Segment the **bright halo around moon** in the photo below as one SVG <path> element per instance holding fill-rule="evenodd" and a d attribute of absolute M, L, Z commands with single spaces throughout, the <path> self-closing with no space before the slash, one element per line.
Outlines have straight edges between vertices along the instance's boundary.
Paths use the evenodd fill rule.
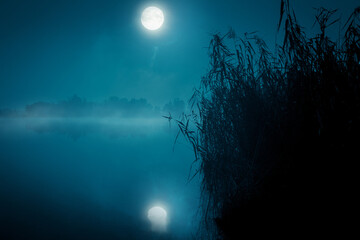
<path fill-rule="evenodd" d="M 149 219 L 151 223 L 151 227 L 152 231 L 158 232 L 162 232 L 166 231 L 167 219 L 167 213 L 163 208 L 158 206 L 154 206 L 148 210 L 148 219 Z"/>
<path fill-rule="evenodd" d="M 142 25 L 149 30 L 156 30 L 160 28 L 163 25 L 164 21 L 164 15 L 161 9 L 160 9 L 156 7 L 148 7 L 142 12 L 141 19 Z"/>

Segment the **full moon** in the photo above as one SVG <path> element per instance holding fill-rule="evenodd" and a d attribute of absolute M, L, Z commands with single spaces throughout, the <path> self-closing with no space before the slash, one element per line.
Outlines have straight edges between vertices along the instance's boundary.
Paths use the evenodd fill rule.
<path fill-rule="evenodd" d="M 149 219 L 151 223 L 151 227 L 152 231 L 158 232 L 162 232 L 166 231 L 167 219 L 167 213 L 162 207 L 156 206 L 151 208 L 148 211 L 148 219 Z"/>
<path fill-rule="evenodd" d="M 156 7 L 147 7 L 142 13 L 141 19 L 142 25 L 146 28 L 150 30 L 156 30 L 160 28 L 164 22 L 164 15 L 161 9 L 160 9 Z"/>

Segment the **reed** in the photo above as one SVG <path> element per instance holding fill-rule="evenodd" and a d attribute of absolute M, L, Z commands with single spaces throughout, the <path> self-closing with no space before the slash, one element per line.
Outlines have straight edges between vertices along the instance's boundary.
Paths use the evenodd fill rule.
<path fill-rule="evenodd" d="M 359 27 L 360 7 L 356 9 L 343 26 L 342 37 L 336 41 L 332 41 L 326 34 L 327 29 L 339 20 L 333 18 L 335 11 L 319 8 L 315 19 L 321 30 L 315 37 L 308 37 L 297 22 L 296 17 L 286 0 L 281 0 L 279 29 L 284 29 L 284 41 L 272 54 L 264 41 L 253 33 L 238 37 L 231 29 L 226 35 L 214 34 L 209 46 L 210 69 L 201 80 L 200 86 L 189 101 L 192 110 L 177 120 L 180 134 L 184 135 L 191 145 L 195 156 L 191 177 L 198 174 L 201 178 L 202 203 L 201 208 L 203 223 L 199 232 L 199 238 L 208 239 L 240 239 L 246 232 L 268 228 L 274 231 L 281 230 L 276 223 L 287 229 L 297 228 L 289 223 L 307 214 L 312 216 L 313 220 L 309 218 L 304 230 L 309 230 L 318 218 L 326 219 L 327 213 L 325 202 L 337 205 L 339 200 L 349 195 L 348 188 L 354 187 L 350 183 L 355 180 L 357 174 L 352 174 L 356 160 L 360 158 L 360 153 L 355 149 L 359 146 L 360 120 L 360 32 Z"/>

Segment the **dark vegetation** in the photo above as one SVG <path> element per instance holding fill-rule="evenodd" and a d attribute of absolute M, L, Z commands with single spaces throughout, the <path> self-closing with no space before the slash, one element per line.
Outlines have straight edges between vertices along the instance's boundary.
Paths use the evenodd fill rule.
<path fill-rule="evenodd" d="M 247 34 L 241 39 L 232 31 L 223 36 L 215 34 L 209 45 L 210 67 L 190 101 L 192 111 L 177 121 L 180 131 L 192 145 L 195 156 L 191 174 L 200 174 L 202 181 L 202 226 L 198 234 L 204 239 L 240 239 L 247 235 L 269 234 L 286 235 L 289 239 L 307 233 L 326 235 L 339 232 L 343 235 L 355 230 L 350 221 L 353 210 L 353 198 L 358 188 L 356 183 L 358 176 L 356 165 L 360 158 L 359 148 L 360 144 L 360 32 L 359 28 L 360 8 L 356 9 L 343 26 L 343 37 L 333 42 L 326 34 L 327 28 L 337 22 L 332 15 L 337 12 L 319 8 L 315 19 L 320 28 L 319 33 L 311 38 L 304 33 L 287 1 L 282 0 L 279 28 L 285 27 L 283 45 L 278 46 L 274 54 L 270 53 L 264 41 L 253 34 Z"/>

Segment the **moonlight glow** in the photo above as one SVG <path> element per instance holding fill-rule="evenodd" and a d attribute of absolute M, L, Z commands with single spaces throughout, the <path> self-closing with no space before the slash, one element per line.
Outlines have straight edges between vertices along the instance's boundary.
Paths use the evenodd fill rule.
<path fill-rule="evenodd" d="M 141 21 L 144 27 L 150 30 L 155 30 L 159 29 L 162 25 L 164 21 L 164 15 L 162 11 L 159 8 L 155 7 L 148 7 L 142 12 Z"/>
<path fill-rule="evenodd" d="M 152 231 L 161 232 L 166 231 L 167 219 L 167 215 L 166 211 L 162 208 L 158 206 L 156 206 L 149 209 L 148 214 L 148 219 L 149 219 L 151 223 L 151 227 Z"/>

